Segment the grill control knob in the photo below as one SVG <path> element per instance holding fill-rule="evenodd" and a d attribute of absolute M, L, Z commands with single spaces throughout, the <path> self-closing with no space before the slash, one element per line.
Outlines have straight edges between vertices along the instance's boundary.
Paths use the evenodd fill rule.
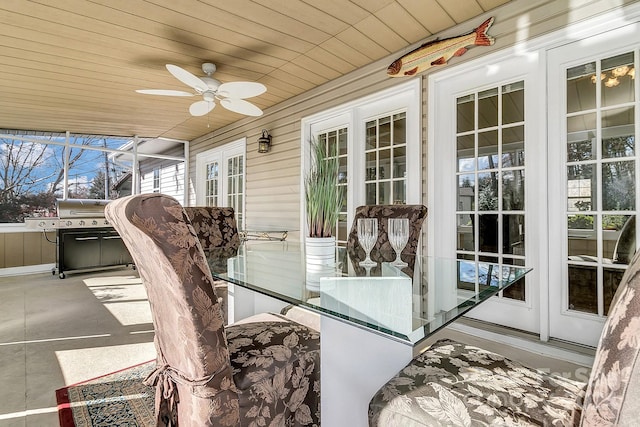
<path fill-rule="evenodd" d="M 85 225 L 85 221 L 84 220 L 80 220 L 79 223 L 80 226 L 84 226 Z"/>
<path fill-rule="evenodd" d="M 72 221 L 66 221 L 66 225 L 69 226 L 73 225 L 72 224 Z"/>
<path fill-rule="evenodd" d="M 46 222 L 42 221 L 40 222 L 39 222 L 38 226 L 41 227 L 45 227 L 45 223 Z"/>
<path fill-rule="evenodd" d="M 93 220 L 92 223 L 92 225 L 96 226 L 98 224 L 96 220 Z"/>

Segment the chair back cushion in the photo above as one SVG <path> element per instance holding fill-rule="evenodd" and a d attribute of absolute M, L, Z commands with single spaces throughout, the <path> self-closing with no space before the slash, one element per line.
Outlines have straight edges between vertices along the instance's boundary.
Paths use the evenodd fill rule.
<path fill-rule="evenodd" d="M 638 365 L 640 353 L 640 250 L 633 258 L 621 281 L 611 304 L 611 308 L 604 326 L 598 347 L 583 406 L 582 426 L 621 425 L 638 426 L 640 411 L 640 369 Z"/>
<path fill-rule="evenodd" d="M 636 215 L 629 216 L 622 228 L 614 249 L 613 258 L 613 262 L 617 264 L 629 264 L 634 254 L 636 245 Z"/>
<path fill-rule="evenodd" d="M 347 246 L 347 251 L 356 271 L 363 269 L 357 264 L 367 256 L 358 239 L 357 222 L 359 218 L 377 218 L 379 231 L 378 238 L 370 255 L 371 259 L 377 263 L 395 261 L 395 253 L 389 241 L 388 234 L 388 218 L 409 218 L 409 237 L 408 242 L 401 254 L 401 259 L 410 265 L 403 271 L 412 277 L 422 224 L 427 214 L 427 208 L 423 205 L 365 205 L 357 208 L 354 217 L 351 230 L 348 237 Z"/>
<path fill-rule="evenodd" d="M 157 389 L 156 409 L 159 413 L 158 425 L 167 425 L 175 416 L 176 404 L 181 425 L 235 425 L 239 423 L 238 395 L 234 386 L 222 315 L 212 284 L 212 277 L 199 241 L 182 207 L 174 198 L 157 193 L 129 196 L 110 202 L 104 210 L 107 218 L 122 237 L 132 256 L 147 292 L 153 318 L 159 366 L 152 376 Z"/>
<path fill-rule="evenodd" d="M 185 207 L 184 210 L 192 225 L 208 259 L 209 268 L 214 272 L 223 273 L 227 271 L 227 259 L 237 255 L 240 242 L 234 211 L 232 207 L 214 207 L 204 206 L 202 207 Z M 226 296 L 227 282 L 216 280 L 214 287 L 218 296 L 222 298 L 223 313 L 227 313 L 227 300 Z"/>
<path fill-rule="evenodd" d="M 238 250 L 240 243 L 234 210 L 232 207 L 217 207 L 203 206 L 201 207 L 185 207 L 184 209 L 186 214 L 194 228 L 197 236 L 204 250 L 212 248 L 228 248 L 232 250 Z"/>

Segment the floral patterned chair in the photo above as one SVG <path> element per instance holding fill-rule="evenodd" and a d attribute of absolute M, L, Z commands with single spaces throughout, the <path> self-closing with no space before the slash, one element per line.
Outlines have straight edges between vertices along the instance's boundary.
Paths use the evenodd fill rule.
<path fill-rule="evenodd" d="M 612 259 L 605 258 L 601 259 L 603 263 L 622 264 L 629 264 L 629 263 L 635 252 L 636 242 L 636 216 L 634 215 L 628 217 L 621 229 L 613 251 Z M 575 261 L 582 261 L 593 262 L 595 263 L 599 261 L 597 257 L 590 255 L 570 255 L 568 259 Z"/>
<path fill-rule="evenodd" d="M 206 207 L 184 207 L 185 212 L 193 227 L 207 257 L 208 264 L 213 271 L 225 273 L 227 268 L 226 259 L 237 255 L 240 242 L 235 216 L 234 208 L 228 207 Z M 228 283 L 223 280 L 214 280 L 214 288 L 221 304 L 225 325 L 228 324 Z"/>
<path fill-rule="evenodd" d="M 640 413 L 640 251 L 635 254 L 618 287 L 602 332 L 591 374 L 587 384 L 566 379 L 524 366 L 498 354 L 450 340 L 441 340 L 413 360 L 374 395 L 369 406 L 369 426 L 485 425 L 604 426 L 637 426 Z"/>
<path fill-rule="evenodd" d="M 379 232 L 377 241 L 370 255 L 372 260 L 378 262 L 378 265 L 370 270 L 369 274 L 373 275 L 380 274 L 381 268 L 381 262 L 390 262 L 395 260 L 396 255 L 388 240 L 387 229 L 387 218 L 409 218 L 410 235 L 406 246 L 401 254 L 401 259 L 409 264 L 401 270 L 412 278 L 415 264 L 416 253 L 422 225 L 427 213 L 427 208 L 422 205 L 371 205 L 357 207 L 347 243 L 347 253 L 356 273 L 363 276 L 368 272 L 358 263 L 365 259 L 366 255 L 358 240 L 357 229 L 357 219 L 374 217 L 378 219 Z M 318 313 L 299 306 L 290 305 L 282 309 L 281 314 L 291 319 L 299 322 L 315 330 L 321 331 L 321 318 Z"/>
<path fill-rule="evenodd" d="M 204 206 L 202 207 L 184 207 L 184 210 L 191 223 L 202 246 L 205 251 L 214 248 L 223 248 L 228 249 L 233 252 L 237 252 L 240 242 L 234 211 L 233 207 L 216 207 Z"/>
<path fill-rule="evenodd" d="M 613 257 L 613 263 L 618 264 L 628 264 L 633 256 L 635 251 L 636 241 L 636 216 L 630 216 L 621 229 L 619 237 L 614 248 Z"/>
<path fill-rule="evenodd" d="M 347 251 L 356 272 L 365 273 L 364 267 L 359 266 L 359 262 L 365 259 L 366 254 L 359 242 L 357 231 L 357 220 L 361 218 L 377 218 L 379 231 L 378 238 L 370 255 L 372 260 L 379 263 L 395 261 L 395 252 L 390 243 L 387 232 L 388 224 L 387 218 L 409 218 L 409 237 L 408 242 L 401 254 L 401 259 L 409 265 L 402 270 L 412 278 L 422 225 L 427 213 L 427 208 L 422 205 L 367 205 L 356 208 L 351 230 L 348 237 L 347 246 Z M 372 268 L 371 273 L 375 274 L 380 266 Z"/>
<path fill-rule="evenodd" d="M 153 319 L 157 357 L 157 368 L 144 382 L 155 387 L 157 426 L 210 426 L 271 425 L 319 426 L 320 351 L 319 334 L 299 324 L 273 314 L 265 320 L 241 323 L 224 327 L 220 305 L 212 284 L 212 276 L 196 233 L 181 205 L 171 197 L 155 193 L 130 196 L 110 202 L 105 211 L 106 216 L 122 237 L 133 257 L 147 292 Z"/>
<path fill-rule="evenodd" d="M 389 242 L 387 231 L 387 218 L 409 218 L 409 226 L 410 230 L 408 242 L 401 254 L 401 259 L 409 265 L 401 270 L 409 276 L 413 278 L 417 248 L 422 225 L 427 213 L 427 208 L 422 205 L 370 205 L 357 207 L 347 243 L 347 253 L 356 274 L 361 275 L 369 274 L 374 275 L 379 275 L 381 271 L 381 263 L 394 261 L 396 257 L 395 252 Z M 370 255 L 371 259 L 379 264 L 368 271 L 358 264 L 365 259 L 366 254 L 359 242 L 357 232 L 357 219 L 362 218 L 373 218 L 378 218 L 378 224 L 379 230 L 378 239 Z M 302 307 L 289 305 L 280 312 L 287 317 L 319 331 L 321 326 L 321 318 L 319 314 Z"/>

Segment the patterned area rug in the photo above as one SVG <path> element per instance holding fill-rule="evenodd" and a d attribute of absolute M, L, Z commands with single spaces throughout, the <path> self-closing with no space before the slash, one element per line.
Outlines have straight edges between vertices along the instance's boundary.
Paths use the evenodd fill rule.
<path fill-rule="evenodd" d="M 60 427 L 150 427 L 155 426 L 154 413 L 154 388 L 146 386 L 142 382 L 155 366 L 154 360 L 100 377 L 56 390 Z"/>

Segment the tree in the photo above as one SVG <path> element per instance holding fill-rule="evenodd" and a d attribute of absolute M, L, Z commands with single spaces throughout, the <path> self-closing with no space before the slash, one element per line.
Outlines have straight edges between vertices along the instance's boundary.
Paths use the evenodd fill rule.
<path fill-rule="evenodd" d="M 33 212 L 37 212 L 43 214 L 52 214 L 55 210 L 56 199 L 55 195 L 47 193 L 32 194 L 22 195 L 5 203 L 0 204 L 0 223 L 15 222 L 23 222 L 26 217 L 33 216 Z"/>
<path fill-rule="evenodd" d="M 101 199 L 105 198 L 106 175 L 101 169 L 96 174 L 91 183 L 91 185 L 88 191 L 88 198 L 93 199 Z"/>
<path fill-rule="evenodd" d="M 54 141 L 62 142 L 66 136 L 61 134 L 26 131 L 13 132 L 14 137 L 0 138 L 0 222 L 22 222 L 25 216 L 43 210 L 55 212 L 55 199 L 62 196 L 62 186 L 64 178 L 64 147 L 50 143 Z M 96 141 L 103 139 L 96 136 L 73 135 L 70 142 L 77 146 L 70 148 L 68 165 L 70 169 L 87 163 L 87 169 L 91 174 L 95 173 L 96 155 L 99 159 L 103 154 L 97 151 L 91 151 L 92 156 L 88 156 L 82 146 L 97 145 Z M 77 193 L 75 197 L 86 195 Z"/>
<path fill-rule="evenodd" d="M 52 170 L 45 172 L 44 170 L 53 166 L 50 161 L 51 153 L 47 145 L 23 141 L 8 140 L 4 139 L 0 144 L 0 202 L 4 205 L 12 205 L 18 197 L 26 194 L 38 192 L 44 183 L 49 182 L 57 171 Z"/>

